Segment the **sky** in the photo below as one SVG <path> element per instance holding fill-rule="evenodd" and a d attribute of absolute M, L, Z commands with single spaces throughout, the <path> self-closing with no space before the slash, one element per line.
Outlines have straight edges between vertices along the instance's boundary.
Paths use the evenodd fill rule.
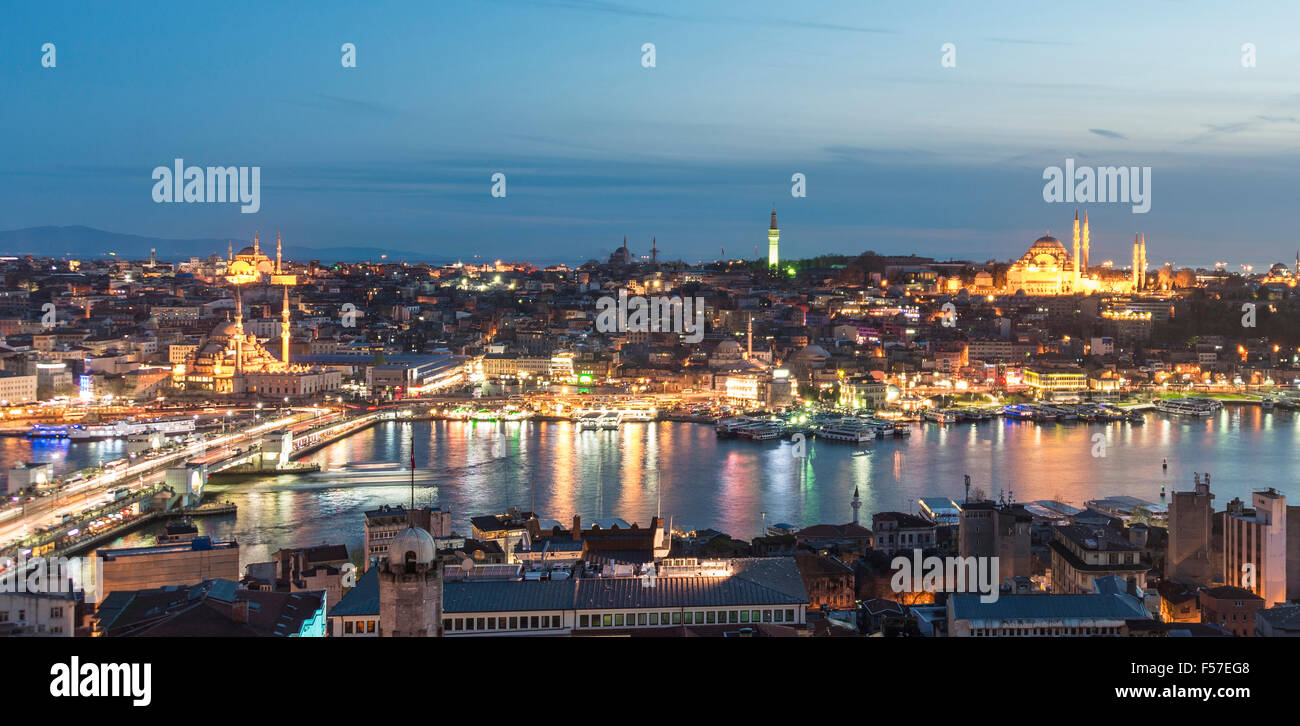
<path fill-rule="evenodd" d="M 1075 205 L 1043 201 L 1044 168 L 1063 165 L 1151 167 L 1151 211 L 1135 215 L 1128 204 L 1091 204 L 1093 259 L 1126 264 L 1134 233 L 1145 233 L 1152 264 L 1270 263 L 1295 257 L 1294 191 L 1300 187 L 1300 42 L 1300 4 L 1285 2 L 899 3 L 670 0 L 442 0 L 438 2 L 190 3 L 49 1 L 8 8 L 0 42 L 0 229 L 69 224 L 164 238 L 269 238 L 281 231 L 287 248 L 374 247 L 401 257 L 511 259 L 573 263 L 607 255 L 627 237 L 632 253 L 646 254 L 653 237 L 663 258 L 696 260 L 764 256 L 770 210 L 778 211 L 783 258 L 874 251 L 976 259 L 1013 259 L 1046 230 L 1068 243 Z M 155 204 L 152 170 L 179 158 L 196 165 L 261 167 L 261 210 L 243 215 L 236 204 Z M 506 174 L 506 197 L 492 197 L 492 174 Z M 356 46 L 356 68 L 342 67 L 343 43 Z M 790 195 L 795 172 L 806 177 L 806 197 Z M 44 43 L 55 44 L 55 68 L 42 67 Z M 955 68 L 941 65 L 946 42 L 955 45 Z M 645 43 L 655 44 L 655 67 L 642 66 Z M 1255 67 L 1242 67 L 1245 43 L 1255 45 Z"/>

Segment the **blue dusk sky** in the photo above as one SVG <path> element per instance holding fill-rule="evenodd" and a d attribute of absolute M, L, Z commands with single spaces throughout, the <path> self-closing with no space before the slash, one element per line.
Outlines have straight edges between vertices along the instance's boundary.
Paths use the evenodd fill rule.
<path fill-rule="evenodd" d="M 286 248 L 374 247 L 404 258 L 496 258 L 575 262 L 606 255 L 627 236 L 633 253 L 644 254 L 656 236 L 662 257 L 695 260 L 756 255 L 774 202 L 782 225 L 782 257 L 873 251 L 980 259 L 1016 257 L 1047 228 L 1068 243 L 1074 205 L 1043 201 L 1043 169 L 1073 158 L 1079 166 L 1148 166 L 1152 168 L 1151 212 L 1135 215 L 1128 204 L 1091 204 L 1093 258 L 1125 265 L 1134 233 L 1146 234 L 1151 264 L 1268 263 L 1295 257 L 1300 128 L 1300 3 L 1122 2 L 865 2 L 513 0 L 275 3 L 51 2 L 11 4 L 0 27 L 0 229 L 69 224 L 164 238 L 285 238 Z M 261 166 L 261 211 L 243 215 L 235 204 L 154 204 L 152 170 L 179 157 L 196 166 Z M 507 174 L 507 197 L 490 196 L 494 172 Z M 342 68 L 342 44 L 355 43 L 357 68 Z M 790 196 L 793 173 L 806 175 L 807 197 Z M 55 43 L 56 67 L 41 67 L 44 43 Z M 945 43 L 956 45 L 956 68 L 940 65 Z M 644 43 L 655 45 L 655 68 L 642 67 Z M 1245 43 L 1255 44 L 1256 66 L 1242 67 Z"/>

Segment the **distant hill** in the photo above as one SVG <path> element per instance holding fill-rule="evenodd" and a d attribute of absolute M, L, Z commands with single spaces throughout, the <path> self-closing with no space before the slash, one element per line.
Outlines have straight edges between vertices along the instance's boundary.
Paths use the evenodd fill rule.
<path fill-rule="evenodd" d="M 212 254 L 226 255 L 227 239 L 169 239 L 111 232 L 83 226 L 41 226 L 0 232 L 0 255 L 60 257 L 67 256 L 81 258 L 106 257 L 113 251 L 117 257 L 128 259 L 148 259 L 151 248 L 156 250 L 157 259 L 164 261 L 185 261 L 192 257 L 205 257 Z M 307 248 L 295 245 L 286 249 L 286 256 L 300 262 L 314 259 L 326 263 L 345 261 L 379 260 L 381 254 L 388 254 L 388 261 L 421 261 L 435 263 L 453 262 L 452 258 L 421 258 L 414 252 L 356 246 L 321 248 Z M 236 251 L 249 244 L 247 240 L 233 240 Z M 269 254 L 274 254 L 274 237 L 264 248 Z"/>

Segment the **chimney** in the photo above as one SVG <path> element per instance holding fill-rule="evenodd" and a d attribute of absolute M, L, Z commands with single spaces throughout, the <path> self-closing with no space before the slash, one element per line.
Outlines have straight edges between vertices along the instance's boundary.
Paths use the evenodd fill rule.
<path fill-rule="evenodd" d="M 581 524 L 580 515 L 576 514 L 573 516 L 571 534 L 574 541 L 581 541 Z"/>
<path fill-rule="evenodd" d="M 232 622 L 246 624 L 249 622 L 249 600 L 238 600 L 232 603 L 231 616 Z"/>

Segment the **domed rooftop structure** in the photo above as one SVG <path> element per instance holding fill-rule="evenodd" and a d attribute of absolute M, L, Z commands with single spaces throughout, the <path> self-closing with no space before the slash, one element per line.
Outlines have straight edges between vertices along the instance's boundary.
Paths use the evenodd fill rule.
<path fill-rule="evenodd" d="M 253 249 L 255 248 L 251 246 L 247 246 L 239 251 L 236 255 L 247 256 L 252 256 L 258 253 L 260 251 Z"/>
<path fill-rule="evenodd" d="M 217 337 L 232 338 L 239 334 L 239 326 L 233 321 L 226 321 L 217 325 L 212 332 L 210 337 Z"/>
<path fill-rule="evenodd" d="M 731 340 L 723 340 L 715 347 L 714 354 L 718 356 L 740 356 L 743 350 L 739 343 Z"/>
<path fill-rule="evenodd" d="M 1065 250 L 1064 245 L 1056 238 L 1049 235 L 1051 234 L 1047 234 L 1035 240 L 1030 249 L 1032 250 L 1039 249 L 1056 249 Z"/>
<path fill-rule="evenodd" d="M 804 359 L 819 359 L 823 360 L 830 357 L 830 354 L 821 346 L 814 344 L 810 344 L 797 353 L 796 357 Z"/>
<path fill-rule="evenodd" d="M 390 543 L 388 548 L 390 564 L 395 566 L 401 564 L 431 564 L 436 556 L 436 546 L 432 535 L 425 530 L 417 527 L 409 527 L 397 534 Z"/>

